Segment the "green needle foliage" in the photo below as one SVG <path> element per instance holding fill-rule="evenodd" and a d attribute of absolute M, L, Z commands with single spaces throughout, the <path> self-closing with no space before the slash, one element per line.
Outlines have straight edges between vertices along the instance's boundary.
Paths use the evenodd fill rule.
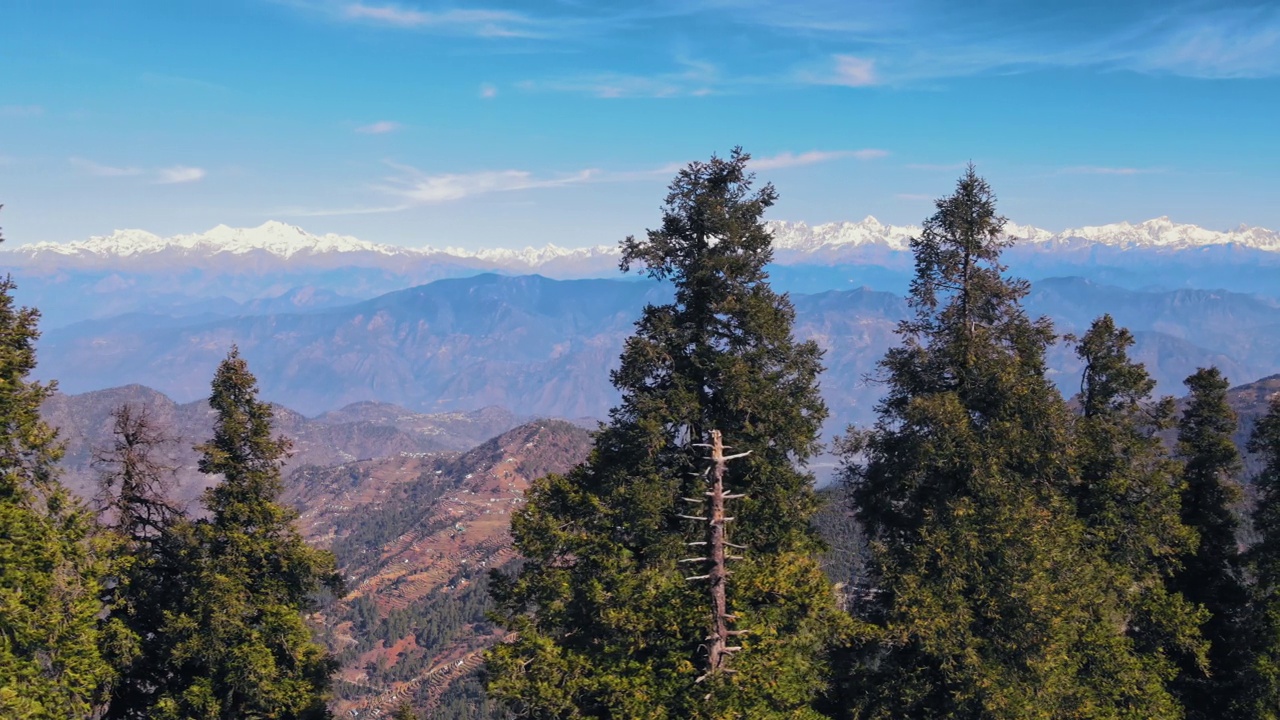
<path fill-rule="evenodd" d="M 1265 464 L 1253 481 L 1259 497 L 1253 516 L 1254 528 L 1261 539 L 1250 550 L 1246 559 L 1256 578 L 1249 622 L 1249 665 L 1244 686 L 1241 717 L 1274 720 L 1280 717 L 1280 394 L 1270 398 L 1268 413 L 1254 426 L 1247 448 Z"/>
<path fill-rule="evenodd" d="M 873 549 L 874 585 L 863 590 L 855 612 L 880 626 L 883 638 L 862 648 L 849 693 L 854 716 L 866 718 L 1170 718 L 1181 714 L 1165 688 L 1169 665 L 1138 650 L 1128 632 L 1132 602 L 1115 596 L 1115 567 L 1091 539 L 1074 506 L 1078 474 L 1070 410 L 1046 375 L 1045 352 L 1056 337 L 1048 320 L 1031 320 L 1020 306 L 1028 283 L 1006 278 L 999 257 L 1006 243 L 992 190 L 970 167 L 912 243 L 917 265 L 909 301 L 916 315 L 900 327 L 903 344 L 889 352 L 880 365 L 888 389 L 873 430 L 852 434 L 845 445 L 855 507 Z"/>
<path fill-rule="evenodd" d="M 1110 564 L 1111 593 L 1126 608 L 1126 631 L 1149 664 L 1166 676 L 1174 671 L 1173 659 L 1180 659 L 1189 672 L 1203 672 L 1207 658 L 1199 625 L 1209 617 L 1205 611 L 1170 587 L 1197 541 L 1195 531 L 1183 522 L 1184 481 L 1181 464 L 1172 458 L 1158 433 L 1173 426 L 1176 407 L 1173 398 L 1150 399 L 1156 384 L 1143 366 L 1127 357 L 1135 339 L 1127 329 L 1117 327 L 1109 314 L 1095 321 L 1076 347 L 1084 366 L 1075 431 L 1079 476 L 1075 492 L 1078 513 L 1086 528 L 1085 540 Z"/>
<path fill-rule="evenodd" d="M 55 389 L 27 379 L 36 365 L 35 346 L 39 311 L 16 306 L 12 295 L 15 285 L 10 277 L 0 278 L 0 716 L 8 720 L 60 720 L 90 717 L 114 673 L 99 646 L 124 641 L 118 625 L 112 624 L 100 631 L 98 625 L 100 582 L 104 569 L 91 515 L 58 483 L 56 465 L 63 452 L 55 431 L 40 420 L 40 406 Z"/>
<path fill-rule="evenodd" d="M 526 507 L 512 520 L 515 544 L 527 561 L 515 579 L 497 575 L 492 583 L 501 621 L 520 636 L 487 655 L 488 689 L 524 718 L 816 718 L 828 683 L 825 647 L 845 626 L 829 583 L 812 557 L 818 545 L 808 525 L 817 505 L 811 475 L 796 468 L 814 454 L 826 409 L 818 395 L 819 347 L 792 338 L 792 303 L 769 287 L 765 267 L 771 258 L 771 238 L 761 219 L 777 197 L 769 184 L 754 191 L 746 155 L 737 149 L 727 158 L 689 164 L 670 185 L 661 228 L 623 242 L 622 267 L 643 266 L 651 277 L 673 283 L 674 303 L 646 308 L 612 378 L 622 395 L 587 462 L 566 475 L 541 478 L 530 491 Z M 753 453 L 730 463 L 725 486 L 748 497 L 730 501 L 730 541 L 747 547 L 732 565 L 727 595 L 742 649 L 730 659 L 731 673 L 717 673 L 703 681 L 711 601 L 705 583 L 684 578 L 705 573 L 705 563 L 677 561 L 702 555 L 702 547 L 684 544 L 706 540 L 706 523 L 680 519 L 679 514 L 700 515 L 699 505 L 681 499 L 703 497 L 708 437 L 719 429 L 733 452 Z"/>
<path fill-rule="evenodd" d="M 1243 692 L 1242 675 L 1247 656 L 1241 631 L 1248 598 L 1237 539 L 1238 521 L 1234 510 L 1242 495 L 1235 480 L 1243 466 L 1232 436 L 1237 427 L 1237 419 L 1227 400 L 1228 381 L 1216 368 L 1200 369 L 1184 381 L 1189 390 L 1187 405 L 1178 426 L 1177 452 L 1185 464 L 1181 511 L 1183 522 L 1195 531 L 1198 537 L 1171 587 L 1209 612 L 1202 632 L 1209 645 L 1207 665 L 1200 666 L 1183 661 L 1183 667 L 1175 687 L 1186 708 L 1188 718 L 1219 718 Z"/>
<path fill-rule="evenodd" d="M 287 439 L 272 435 L 270 406 L 258 400 L 256 381 L 235 348 L 216 371 L 209 403 L 216 415 L 214 438 L 201 446 L 200 471 L 223 478 L 203 496 L 210 517 L 173 528 L 180 545 L 181 593 L 164 613 L 162 666 L 169 673 L 139 716 L 164 720 L 220 720 L 245 719 L 298 720 L 329 717 L 325 702 L 334 662 L 312 636 L 302 614 L 313 606 L 314 595 L 324 584 L 337 585 L 331 555 L 309 548 L 293 526 L 296 514 L 275 501 L 281 491 L 281 465 L 290 446 Z"/>

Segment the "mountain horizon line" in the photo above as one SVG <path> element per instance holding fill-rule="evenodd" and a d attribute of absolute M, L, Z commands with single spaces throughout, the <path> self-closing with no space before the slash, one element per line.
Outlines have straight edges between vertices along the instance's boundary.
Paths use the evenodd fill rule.
<path fill-rule="evenodd" d="M 618 256 L 618 246 L 607 244 L 569 248 L 550 243 L 541 246 L 478 248 L 417 246 L 377 243 L 334 233 L 316 234 L 286 222 L 269 220 L 256 227 L 235 228 L 222 224 L 203 232 L 163 236 L 141 229 L 125 229 L 70 242 L 36 242 L 0 247 L 0 253 L 31 258 L 54 256 L 75 257 L 134 257 L 178 250 L 208 254 L 246 254 L 259 251 L 286 258 L 296 254 L 372 254 L 420 257 L 441 256 L 497 262 L 519 262 L 534 267 L 551 261 L 573 257 Z M 1057 232 L 1009 221 L 1005 234 L 1018 243 L 1053 248 L 1060 246 L 1101 245 L 1116 247 L 1177 250 L 1230 244 L 1280 254 L 1280 231 L 1244 224 L 1223 232 L 1192 224 L 1173 222 L 1167 215 L 1135 223 L 1124 221 L 1108 224 L 1070 228 Z M 921 232 L 921 226 L 884 224 L 870 214 L 860 221 L 838 221 L 811 225 L 804 221 L 769 221 L 776 251 L 806 254 L 824 250 L 874 245 L 890 251 L 907 252 L 910 239 Z"/>

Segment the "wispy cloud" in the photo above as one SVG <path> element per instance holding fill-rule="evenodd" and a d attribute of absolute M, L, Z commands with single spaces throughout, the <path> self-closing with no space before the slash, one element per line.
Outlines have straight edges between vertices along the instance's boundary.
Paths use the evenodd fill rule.
<path fill-rule="evenodd" d="M 399 122 L 383 120 L 375 122 L 355 128 L 355 132 L 362 134 L 385 134 L 397 131 L 403 127 Z"/>
<path fill-rule="evenodd" d="M 21 118 L 38 117 L 44 115 L 45 109 L 39 105 L 10 105 L 0 105 L 0 117 L 8 117 Z"/>
<path fill-rule="evenodd" d="M 431 11 L 398 5 L 388 4 L 379 5 L 356 2 L 343 6 L 339 16 L 350 21 L 358 21 L 408 29 L 427 29 L 451 32 L 459 32 L 485 37 L 535 37 L 534 22 L 527 16 L 513 11 L 481 9 L 452 9 L 440 11 Z"/>
<path fill-rule="evenodd" d="M 495 99 L 498 95 L 498 90 L 494 85 L 486 83 L 480 86 L 479 95 L 482 99 Z"/>
<path fill-rule="evenodd" d="M 390 161 L 384 161 L 394 172 L 368 187 L 384 198 L 384 202 L 373 202 L 367 205 L 330 208 L 287 207 L 273 209 L 267 214 L 298 217 L 357 215 L 398 212 L 417 207 L 444 204 L 487 195 L 562 188 L 603 183 L 652 182 L 667 179 L 685 167 L 684 163 L 669 163 L 631 170 L 609 170 L 590 168 L 561 173 L 542 173 L 514 169 L 451 173 L 429 173 L 412 166 Z M 841 151 L 813 151 L 796 154 L 787 151 L 773 156 L 751 159 L 752 170 L 765 170 L 812 165 L 841 159 L 872 160 L 890 155 L 880 148 Z"/>
<path fill-rule="evenodd" d="M 911 163 L 904 166 L 909 169 L 927 171 L 948 171 L 946 172 L 961 170 L 967 167 L 967 163 L 932 164 L 930 163 Z"/>
<path fill-rule="evenodd" d="M 207 174 L 204 168 L 184 166 L 173 166 L 168 168 L 164 168 L 157 170 L 158 178 L 156 182 L 163 184 L 177 184 L 195 182 L 203 179 Z"/>
<path fill-rule="evenodd" d="M 549 176 L 539 176 L 529 171 L 517 170 L 484 171 L 465 173 L 426 174 L 413 167 L 396 164 L 392 166 L 400 171 L 398 175 L 389 178 L 378 188 L 391 196 L 401 197 L 410 204 L 435 204 L 459 200 L 478 195 L 522 190 L 552 188 L 585 183 L 601 176 L 598 170 L 587 169 L 565 175 Z"/>
<path fill-rule="evenodd" d="M 810 66 L 794 75 L 798 83 L 857 86 L 907 85 L 947 78 L 997 73 L 1021 73 L 1052 68 L 1088 68 L 1104 71 L 1120 70 L 1211 79 L 1280 77 L 1280 4 L 1233 5 L 1232 0 L 1211 5 L 1193 0 L 1173 0 L 1169 3 L 1116 7 L 1109 16 L 1085 4 L 1077 10 L 1054 13 L 1037 4 L 1012 12 L 997 5 L 961 14 L 927 2 L 901 4 L 901 12 L 881 19 L 881 24 L 842 30 L 840 21 L 854 10 L 829 4 L 828 40 L 844 39 L 858 51 L 826 54 L 824 70 Z"/>
<path fill-rule="evenodd" d="M 141 177 L 148 177 L 157 184 L 177 184 L 194 182 L 203 179 L 207 173 L 203 168 L 179 165 L 151 170 L 133 166 L 118 166 L 106 165 L 79 157 L 72 157 L 69 162 L 82 172 L 90 176 L 106 178 Z"/>
<path fill-rule="evenodd" d="M 871 160 L 886 157 L 891 153 L 881 149 L 862 149 L 846 151 L 812 151 L 796 154 L 785 152 L 769 157 L 753 158 L 751 162 L 752 168 L 758 170 L 768 170 L 804 166 L 844 159 Z"/>
<path fill-rule="evenodd" d="M 105 165 L 79 157 L 71 157 L 70 163 L 85 173 L 97 177 L 126 177 L 142 175 L 145 171 L 136 167 L 121 167 Z"/>
<path fill-rule="evenodd" d="M 625 74 L 608 72 L 564 78 L 520 83 L 520 88 L 529 91 L 546 91 L 579 93 L 607 99 L 630 98 L 656 98 L 699 97 L 713 94 L 722 83 L 718 67 L 710 62 L 685 58 L 677 58 L 676 63 L 681 69 L 647 75 Z"/>
<path fill-rule="evenodd" d="M 830 84 L 852 87 L 865 87 L 880 84 L 880 78 L 873 59 L 848 55 L 836 55 L 833 57 L 834 63 L 834 70 L 829 80 Z"/>

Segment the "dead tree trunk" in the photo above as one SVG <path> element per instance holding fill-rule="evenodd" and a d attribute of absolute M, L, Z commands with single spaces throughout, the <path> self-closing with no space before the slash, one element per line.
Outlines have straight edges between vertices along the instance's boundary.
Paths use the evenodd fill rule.
<path fill-rule="evenodd" d="M 709 500 L 710 506 L 706 517 L 683 516 L 690 519 L 706 521 L 708 526 L 707 541 L 689 544 L 708 546 L 707 557 L 691 558 L 685 560 L 691 562 L 703 561 L 707 563 L 707 574 L 686 578 L 691 581 L 708 581 L 711 604 L 711 628 L 707 638 L 708 658 L 707 672 L 697 679 L 700 682 L 716 672 L 733 672 L 725 667 L 729 657 L 742 648 L 730 644 L 732 637 L 745 634 L 745 631 L 732 630 L 729 625 L 738 619 L 729 611 L 727 600 L 728 561 L 742 558 L 729 554 L 728 548 L 737 547 L 727 540 L 727 523 L 735 519 L 726 515 L 726 501 L 743 497 L 728 493 L 724 485 L 728 461 L 746 456 L 749 452 L 726 456 L 720 430 L 711 430 L 711 445 L 702 445 L 711 448 L 710 489 L 703 493 Z M 689 501 L 702 502 L 688 497 Z"/>

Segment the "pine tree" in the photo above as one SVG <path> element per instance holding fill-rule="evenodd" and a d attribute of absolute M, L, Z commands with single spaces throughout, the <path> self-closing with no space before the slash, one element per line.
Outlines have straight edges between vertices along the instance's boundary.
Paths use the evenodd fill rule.
<path fill-rule="evenodd" d="M 623 398 L 597 436 L 589 461 L 563 476 L 553 475 L 536 482 L 512 524 L 516 546 L 527 561 L 514 580 L 495 574 L 493 585 L 502 623 L 520 634 L 516 642 L 499 646 L 487 656 L 488 690 L 526 718 L 736 718 L 813 717 L 827 682 L 825 643 L 842 627 L 831 587 L 811 555 L 819 545 L 808 525 L 817 505 L 811 475 L 796 468 L 813 454 L 826 410 L 817 392 L 820 352 L 815 343 L 794 341 L 792 303 L 769 287 L 765 267 L 771 258 L 771 238 L 761 218 L 777 197 L 771 185 L 753 191 L 747 155 L 736 148 L 729 158 L 693 163 L 678 173 L 667 196 L 661 228 L 623 242 L 622 269 L 642 265 L 653 279 L 672 282 L 676 294 L 673 303 L 646 307 L 612 377 Z M 706 646 L 714 621 L 702 557 L 710 539 L 703 517 L 706 496 L 711 431 L 719 431 L 733 454 L 751 453 L 730 463 L 722 480 L 733 495 L 729 541 L 744 548 L 732 564 L 726 599 L 740 647 L 724 670 L 708 672 Z"/>
<path fill-rule="evenodd" d="M 1072 497 L 1078 480 L 1069 409 L 1046 375 L 1045 352 L 1056 337 L 1048 320 L 1031 320 L 1020 305 L 1028 283 L 1005 277 L 999 254 L 1008 245 L 990 186 L 970 167 L 911 244 L 917 263 L 909 301 L 916 314 L 899 327 L 903 345 L 890 351 L 880 365 L 887 388 L 877 424 L 869 431 L 853 433 L 846 445 L 847 471 L 858 516 L 872 545 L 874 584 L 862 590 L 855 612 L 880 627 L 883 638 L 862 650 L 851 689 L 854 714 L 861 718 L 1169 718 L 1180 714 L 1164 687 L 1169 672 L 1162 663 L 1141 653 L 1126 632 L 1129 604 L 1114 596 L 1113 567 L 1087 538 Z"/>
<path fill-rule="evenodd" d="M 1191 601 L 1205 608 L 1209 614 L 1202 631 L 1209 644 L 1207 664 L 1193 663 L 1184 657 L 1176 688 L 1190 719 L 1218 718 L 1242 692 L 1242 674 L 1247 653 L 1242 652 L 1241 628 L 1248 597 L 1244 582 L 1237 538 L 1238 524 L 1234 509 L 1242 496 L 1235 480 L 1242 468 L 1239 454 L 1232 437 L 1238 421 L 1227 400 L 1228 382 L 1216 368 L 1201 368 L 1184 381 L 1190 392 L 1186 407 L 1178 425 L 1177 451 L 1185 464 L 1181 511 L 1182 521 L 1196 532 L 1199 539 L 1182 560 L 1182 568 L 1170 586 Z"/>
<path fill-rule="evenodd" d="M 335 665 L 322 646 L 313 641 L 303 616 L 324 584 L 336 585 L 331 555 L 309 548 L 293 526 L 296 513 L 276 502 L 282 488 L 280 467 L 290 447 L 287 439 L 272 435 L 270 406 L 258 400 L 256 380 L 235 348 L 215 372 L 209 404 L 216 415 L 213 439 L 197 448 L 201 452 L 200 471 L 221 478 L 202 498 L 210 517 L 172 528 L 180 549 L 182 597 L 164 613 L 162 667 L 167 673 L 146 707 L 135 710 L 137 716 L 163 720 L 257 718 L 296 720 L 328 717 L 325 701 Z"/>
<path fill-rule="evenodd" d="M 90 717 L 114 673 L 101 648 L 118 633 L 98 626 L 100 579 L 104 571 L 93 532 L 92 516 L 58 483 L 56 465 L 63 452 L 55 431 L 40 419 L 40 406 L 54 391 L 54 386 L 29 380 L 36 363 L 39 311 L 15 306 L 12 278 L 0 279 L 0 717 L 16 720 L 59 720 Z"/>
<path fill-rule="evenodd" d="M 1264 464 L 1254 481 L 1258 499 L 1253 514 L 1253 526 L 1260 539 L 1248 552 L 1245 559 L 1255 578 L 1247 624 L 1247 644 L 1243 643 L 1246 654 L 1239 717 L 1275 720 L 1280 717 L 1280 394 L 1270 397 L 1268 413 L 1255 424 L 1246 448 Z"/>

